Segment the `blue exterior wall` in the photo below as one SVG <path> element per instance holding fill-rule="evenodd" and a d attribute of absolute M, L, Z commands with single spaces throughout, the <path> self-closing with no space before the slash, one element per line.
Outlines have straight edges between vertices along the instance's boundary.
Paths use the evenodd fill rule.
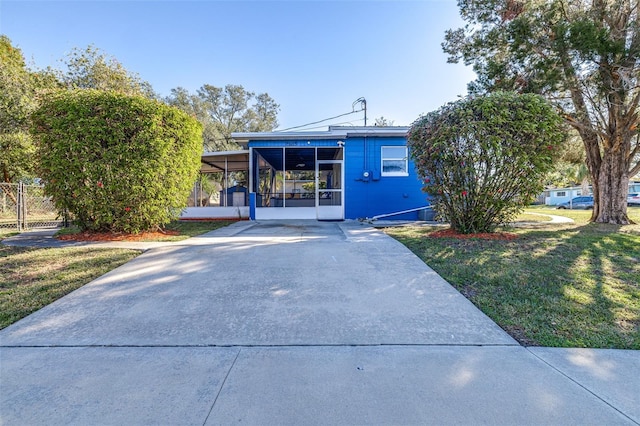
<path fill-rule="evenodd" d="M 376 215 L 392 213 L 427 206 L 428 202 L 425 193 L 421 191 L 422 185 L 415 171 L 413 162 L 409 160 L 408 168 L 409 176 L 381 176 L 382 146 L 406 146 L 406 139 L 402 137 L 350 137 L 345 140 L 345 219 L 370 218 Z M 389 216 L 388 220 L 418 220 L 418 212 Z M 365 171 L 369 172 L 368 178 L 363 176 Z"/>
<path fill-rule="evenodd" d="M 406 146 L 406 139 L 402 137 L 384 137 L 378 136 L 354 137 L 348 136 L 344 141 L 344 149 L 345 219 L 369 218 L 382 214 L 386 214 L 428 206 L 427 195 L 422 190 L 422 184 L 417 175 L 412 160 L 408 162 L 408 176 L 382 176 L 382 146 Z M 287 140 L 249 141 L 249 146 L 254 148 L 263 147 L 337 147 L 338 139 L 332 138 L 319 140 Z M 418 220 L 418 211 L 385 218 L 391 220 Z M 365 171 L 369 172 L 369 177 L 364 176 Z"/>

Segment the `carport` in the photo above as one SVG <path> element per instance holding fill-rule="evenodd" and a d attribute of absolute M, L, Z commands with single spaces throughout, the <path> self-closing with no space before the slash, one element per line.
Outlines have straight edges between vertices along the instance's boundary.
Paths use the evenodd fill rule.
<path fill-rule="evenodd" d="M 181 219 L 228 219 L 249 218 L 248 195 L 249 163 L 249 150 L 244 150 L 233 151 L 205 152 L 201 157 L 201 167 L 200 176 L 195 185 L 189 200 L 188 207 L 181 213 Z M 211 175 L 217 175 L 214 179 Z"/>

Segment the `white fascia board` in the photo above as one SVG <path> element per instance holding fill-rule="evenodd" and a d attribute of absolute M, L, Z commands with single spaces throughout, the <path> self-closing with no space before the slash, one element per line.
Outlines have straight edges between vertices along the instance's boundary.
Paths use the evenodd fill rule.
<path fill-rule="evenodd" d="M 332 131 L 324 131 L 322 132 L 258 132 L 254 133 L 248 132 L 240 132 L 231 134 L 232 139 L 241 144 L 249 141 L 268 140 L 306 140 L 329 139 L 339 139 L 346 138 L 347 134 L 346 132 Z"/>
<path fill-rule="evenodd" d="M 361 136 L 398 137 L 405 137 L 411 127 L 405 126 L 391 126 L 387 127 L 363 126 L 330 126 L 328 131 L 310 131 L 288 132 L 235 132 L 230 135 L 237 143 L 244 145 L 250 141 L 289 140 L 310 140 L 333 139 L 344 139 L 350 136 L 356 137 Z"/>
<path fill-rule="evenodd" d="M 231 151 L 221 151 L 205 152 L 201 155 L 204 157 L 212 157 L 225 156 L 240 155 L 244 154 L 248 155 L 250 151 L 246 150 L 235 150 Z"/>
<path fill-rule="evenodd" d="M 346 132 L 348 136 L 354 136 L 352 137 L 363 136 L 394 137 L 400 136 L 405 137 L 411 127 L 405 126 L 392 126 L 386 127 L 366 126 L 368 127 L 360 126 L 356 127 L 336 126 L 331 126 L 329 131 L 342 131 Z"/>

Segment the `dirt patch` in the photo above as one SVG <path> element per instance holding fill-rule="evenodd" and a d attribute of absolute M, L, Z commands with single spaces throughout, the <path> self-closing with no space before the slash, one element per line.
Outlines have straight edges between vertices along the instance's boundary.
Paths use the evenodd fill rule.
<path fill-rule="evenodd" d="M 69 234 L 57 236 L 57 239 L 65 241 L 94 241 L 98 242 L 103 241 L 147 241 L 159 239 L 171 236 L 179 235 L 178 231 L 167 230 L 162 232 L 143 232 L 136 234 L 115 233 L 101 232 L 91 232 L 87 231 L 75 234 Z"/>
<path fill-rule="evenodd" d="M 462 234 L 450 228 L 432 232 L 428 234 L 429 237 L 436 238 L 447 238 L 466 239 L 470 239 L 475 238 L 475 239 L 498 240 L 514 240 L 519 236 L 516 234 L 503 232 L 487 233 L 480 233 Z"/>
<path fill-rule="evenodd" d="M 506 332 L 523 346 L 539 346 L 538 342 L 534 340 L 527 337 L 525 331 L 522 327 L 513 325 L 515 326 L 506 326 L 502 327 Z"/>

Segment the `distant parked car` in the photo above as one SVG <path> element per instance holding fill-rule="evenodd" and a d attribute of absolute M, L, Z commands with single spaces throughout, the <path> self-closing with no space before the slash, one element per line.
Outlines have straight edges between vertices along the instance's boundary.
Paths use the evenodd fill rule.
<path fill-rule="evenodd" d="M 568 201 L 560 204 L 555 208 L 560 209 L 593 209 L 594 204 L 594 200 L 593 196 L 580 196 L 573 198 L 570 202 Z"/>
<path fill-rule="evenodd" d="M 628 193 L 627 202 L 628 206 L 640 206 L 640 193 L 630 193 L 629 195 Z"/>

